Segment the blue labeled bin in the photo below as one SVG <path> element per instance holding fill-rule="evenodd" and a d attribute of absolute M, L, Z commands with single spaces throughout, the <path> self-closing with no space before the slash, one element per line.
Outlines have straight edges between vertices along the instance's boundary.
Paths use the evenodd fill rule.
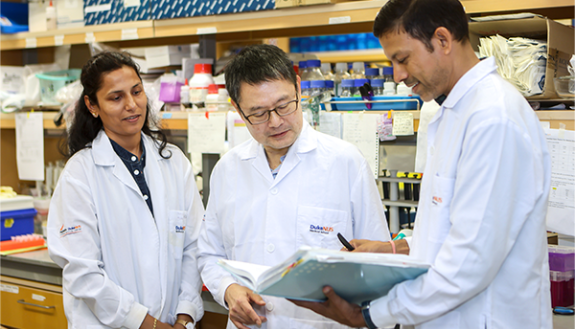
<path fill-rule="evenodd" d="M 1 221 L 0 236 L 0 241 L 10 240 L 12 236 L 14 236 L 34 233 L 34 218 L 37 212 L 33 207 L 28 209 L 24 209 L 11 211 L 0 212 Z"/>
<path fill-rule="evenodd" d="M 374 96 L 371 100 L 376 102 L 370 104 L 372 104 L 371 110 L 377 111 L 400 110 L 417 110 L 421 108 L 423 102 L 419 96 Z M 365 101 L 360 97 L 333 97 L 330 103 L 333 111 L 360 111 L 367 110 Z M 354 102 L 352 103 L 337 103 L 339 102 Z"/>

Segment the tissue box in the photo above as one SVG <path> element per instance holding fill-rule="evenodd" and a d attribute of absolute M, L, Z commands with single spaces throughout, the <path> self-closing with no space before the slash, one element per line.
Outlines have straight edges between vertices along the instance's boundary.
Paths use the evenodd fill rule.
<path fill-rule="evenodd" d="M 202 1 L 200 0 L 176 0 L 172 1 L 164 0 L 152 0 L 152 16 L 153 20 L 185 17 L 202 16 L 222 14 L 267 10 L 274 9 L 275 0 L 237 0 L 233 1 L 215 0 Z"/>
<path fill-rule="evenodd" d="M 542 39 L 547 41 L 547 63 L 545 73 L 545 80 L 542 94 L 528 97 L 531 99 L 558 99 L 559 97 L 555 90 L 553 78 L 570 74 L 567 69 L 569 61 L 574 52 L 575 46 L 575 34 L 573 28 L 564 25 L 543 17 L 537 16 L 529 18 L 474 22 L 469 23 L 470 40 L 473 47 L 477 52 L 480 37 L 499 34 L 507 38 L 512 37 L 523 37 L 535 39 Z"/>
<path fill-rule="evenodd" d="M 151 13 L 150 0 L 84 0 L 84 19 L 85 25 L 97 25 L 132 21 L 149 20 L 151 19 Z"/>
<path fill-rule="evenodd" d="M 57 20 L 57 25 L 58 29 L 84 27 L 84 4 L 83 0 L 57 0 L 52 3 L 56 6 Z"/>

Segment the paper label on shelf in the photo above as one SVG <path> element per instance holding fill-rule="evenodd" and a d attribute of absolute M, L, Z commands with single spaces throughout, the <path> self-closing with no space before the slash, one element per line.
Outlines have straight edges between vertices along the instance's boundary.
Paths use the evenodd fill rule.
<path fill-rule="evenodd" d="M 205 28 L 198 28 L 196 33 L 197 35 L 208 34 L 216 34 L 217 32 L 217 28 L 215 27 L 207 27 Z"/>
<path fill-rule="evenodd" d="M 33 113 L 30 112 L 26 113 L 15 113 L 16 135 L 16 155 L 18 176 L 20 180 L 44 181 L 44 141 L 43 118 L 42 112 L 37 112 Z"/>
<path fill-rule="evenodd" d="M 26 43 L 26 48 L 36 48 L 37 46 L 37 39 L 35 38 L 27 38 L 25 39 Z"/>
<path fill-rule="evenodd" d="M 343 140 L 347 141 L 354 145 L 359 149 L 369 165 L 374 175 L 374 179 L 377 179 L 379 167 L 379 137 L 377 129 L 377 122 L 380 115 L 378 114 L 366 113 L 342 113 L 343 129 Z"/>
<path fill-rule="evenodd" d="M 64 44 L 64 35 L 56 35 L 55 34 L 54 39 L 55 46 L 60 46 Z"/>
<path fill-rule="evenodd" d="M 330 17 L 329 20 L 329 24 L 339 24 L 350 23 L 351 21 L 351 17 L 349 16 L 342 16 L 340 17 Z"/>
<path fill-rule="evenodd" d="M 85 7 L 84 10 L 85 14 L 91 13 L 95 13 L 104 11 L 108 11 L 111 10 L 111 2 L 107 4 L 105 4 L 90 6 Z"/>
<path fill-rule="evenodd" d="M 206 112 L 209 114 L 203 113 L 188 113 L 188 152 L 190 153 L 194 152 L 198 153 L 219 154 L 225 152 L 226 113 L 210 112 Z"/>
<path fill-rule="evenodd" d="M 125 8 L 134 7 L 139 7 L 141 5 L 140 0 L 124 0 L 124 6 Z"/>
<path fill-rule="evenodd" d="M 32 294 L 32 299 L 43 302 L 44 300 L 45 302 L 46 297 L 41 295 L 36 294 Z"/>
<path fill-rule="evenodd" d="M 6 292 L 16 294 L 20 293 L 19 292 L 19 287 L 17 286 L 4 284 L 0 284 L 0 289 L 2 292 Z"/>
<path fill-rule="evenodd" d="M 121 40 L 134 40 L 139 38 L 138 33 L 138 29 L 136 28 L 132 28 L 134 29 L 122 29 Z"/>
<path fill-rule="evenodd" d="M 406 112 L 394 111 L 392 119 L 393 119 L 393 130 L 392 134 L 395 136 L 406 136 L 413 135 L 414 133 L 413 114 Z"/>
<path fill-rule="evenodd" d="M 96 42 L 96 39 L 93 32 L 87 32 L 85 38 L 85 43 L 91 43 Z"/>

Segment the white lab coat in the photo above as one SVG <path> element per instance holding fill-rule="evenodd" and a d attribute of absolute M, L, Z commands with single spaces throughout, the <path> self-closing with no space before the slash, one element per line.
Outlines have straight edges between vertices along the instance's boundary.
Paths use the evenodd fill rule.
<path fill-rule="evenodd" d="M 275 265 L 290 256 L 301 246 L 306 245 L 340 250 L 342 246 L 336 235 L 340 231 L 347 239 L 362 238 L 388 241 L 390 237 L 382 205 L 372 172 L 364 158 L 354 146 L 341 140 L 315 131 L 304 121 L 301 134 L 289 150 L 275 180 L 272 175 L 263 147 L 252 139 L 236 147 L 225 154 L 215 167 L 210 182 L 211 191 L 199 243 L 198 264 L 205 284 L 209 289 L 217 302 L 225 307 L 224 294 L 229 285 L 236 282 L 231 275 L 216 264 L 218 259 L 223 258 L 271 266 Z M 255 308 L 258 313 L 268 318 L 261 328 L 348 328 L 308 310 L 298 307 L 285 299 L 263 296 L 267 306 Z M 310 225 L 332 227 L 334 231 L 324 234 L 310 231 Z M 227 328 L 236 328 L 229 320 Z"/>
<path fill-rule="evenodd" d="M 200 294 L 201 284 L 196 262 L 197 242 L 203 210 L 190 163 L 179 149 L 169 144 L 165 151 L 172 151 L 171 159 L 160 158 L 157 145 L 149 136 L 142 134 L 147 156 L 144 174 L 151 193 L 154 212 L 153 216 L 131 173 L 114 151 L 108 138 L 102 129 L 90 147 L 77 152 L 68 162 L 60 178 L 51 202 L 48 220 L 48 245 L 51 257 L 63 270 L 64 307 L 70 328 L 139 328 L 147 313 L 164 322 L 174 323 L 178 313 L 187 313 L 197 320 L 203 316 L 203 306 Z"/>
<path fill-rule="evenodd" d="M 382 326 L 398 323 L 414 325 L 418 328 L 489 328 L 530 328 L 547 329 L 552 327 L 545 219 L 550 182 L 550 160 L 543 131 L 533 110 L 515 88 L 497 74 L 494 59 L 488 58 L 477 64 L 459 80 L 428 127 L 428 158 L 423 178 L 421 194 L 410 254 L 433 265 L 429 272 L 414 280 L 397 285 L 387 296 L 372 302 L 371 315 L 375 325 Z"/>

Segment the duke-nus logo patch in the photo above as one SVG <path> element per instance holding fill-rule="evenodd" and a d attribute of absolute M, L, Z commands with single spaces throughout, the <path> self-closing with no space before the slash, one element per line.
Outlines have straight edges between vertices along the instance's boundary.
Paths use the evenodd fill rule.
<path fill-rule="evenodd" d="M 432 201 L 433 204 L 436 205 L 440 204 L 442 203 L 442 199 L 441 197 L 433 196 Z"/>
<path fill-rule="evenodd" d="M 184 233 L 185 231 L 185 226 L 177 226 L 176 224 L 175 228 L 175 232 L 178 233 Z"/>
<path fill-rule="evenodd" d="M 82 230 L 81 225 L 72 226 L 70 227 L 66 227 L 63 225 L 62 225 L 59 231 L 60 236 L 61 238 L 72 234 L 80 233 Z"/>
<path fill-rule="evenodd" d="M 334 231 L 333 227 L 310 225 L 310 232 L 317 233 L 325 234 L 329 234 L 330 232 L 334 232 Z"/>

